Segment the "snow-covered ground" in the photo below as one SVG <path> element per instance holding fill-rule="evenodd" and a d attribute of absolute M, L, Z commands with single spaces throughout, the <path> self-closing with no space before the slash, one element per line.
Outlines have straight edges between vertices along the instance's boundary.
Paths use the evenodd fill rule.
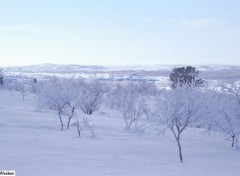
<path fill-rule="evenodd" d="M 222 136 L 214 135 L 209 135 L 202 129 L 189 129 L 184 132 L 182 137 L 184 163 L 180 163 L 178 157 L 177 145 L 171 133 L 167 133 L 163 136 L 156 137 L 157 131 L 156 127 L 147 128 L 145 132 L 124 129 L 125 124 L 118 112 L 105 108 L 101 109 L 89 118 L 94 126 L 97 137 L 93 138 L 89 131 L 82 131 L 82 138 L 78 137 L 76 126 L 73 125 L 78 117 L 73 117 L 72 124 L 69 130 L 60 131 L 58 116 L 53 112 L 47 111 L 40 112 L 36 111 L 34 100 L 32 96 L 28 95 L 23 102 L 21 93 L 0 90 L 0 170 L 15 170 L 17 176 L 77 176 L 108 176 L 112 175 L 131 176 L 235 176 L 240 175 L 240 150 L 230 148 L 230 142 L 224 140 Z"/>

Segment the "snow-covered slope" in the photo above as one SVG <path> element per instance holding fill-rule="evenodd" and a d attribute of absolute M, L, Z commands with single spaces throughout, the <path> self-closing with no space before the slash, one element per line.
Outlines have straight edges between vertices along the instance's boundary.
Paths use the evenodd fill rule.
<path fill-rule="evenodd" d="M 189 129 L 183 133 L 183 152 L 185 162 L 181 164 L 178 160 L 178 153 L 176 144 L 172 134 L 168 133 L 164 136 L 156 137 L 157 128 L 147 128 L 144 133 L 140 131 L 124 129 L 125 124 L 118 112 L 103 108 L 92 116 L 89 117 L 94 127 L 97 137 L 93 139 L 88 131 L 82 131 L 82 138 L 78 138 L 76 127 L 72 124 L 69 130 L 59 131 L 59 124 L 57 116 L 55 113 L 48 111 L 39 112 L 35 109 L 33 96 L 28 95 L 23 102 L 20 93 L 0 90 L 0 163 L 0 170 L 16 170 L 16 176 L 23 176 L 31 175 L 36 176 L 73 176 L 77 175 L 86 176 L 112 176 L 116 175 L 127 176 L 157 176 L 161 175 L 166 176 L 235 176 L 240 174 L 239 168 L 240 164 L 240 152 L 231 148 L 229 144 L 221 136 L 215 135 L 209 136 L 203 129 Z M 81 116 L 79 115 L 73 118 L 73 123 Z"/>

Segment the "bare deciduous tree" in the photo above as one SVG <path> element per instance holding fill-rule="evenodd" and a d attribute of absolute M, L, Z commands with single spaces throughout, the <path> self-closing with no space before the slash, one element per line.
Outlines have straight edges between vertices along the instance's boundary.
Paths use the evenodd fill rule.
<path fill-rule="evenodd" d="M 213 118 L 212 125 L 211 124 L 212 129 L 222 133 L 229 139 L 231 140 L 231 146 L 233 147 L 237 147 L 238 145 L 238 141 L 240 134 L 240 88 L 238 84 L 236 83 L 231 83 L 227 84 L 221 85 L 221 92 L 217 94 L 216 93 L 217 99 L 218 100 L 213 103 L 219 109 L 213 114 Z"/>
<path fill-rule="evenodd" d="M 126 124 L 126 128 L 130 128 L 133 123 L 135 123 L 135 127 L 137 128 L 138 127 L 137 124 L 139 118 L 143 115 L 145 106 L 145 99 L 144 101 L 143 97 L 139 97 L 132 99 L 134 98 L 130 96 L 132 95 L 123 95 L 124 101 L 124 102 L 119 109 L 121 113 L 123 116 L 124 120 Z"/>
<path fill-rule="evenodd" d="M 68 117 L 67 129 L 69 129 L 70 121 L 72 118 L 74 114 L 75 110 L 78 106 L 78 102 L 76 94 L 77 90 L 77 86 L 74 84 L 76 84 L 74 80 L 64 79 L 60 80 L 55 78 L 47 82 L 42 86 L 41 91 L 37 92 L 36 97 L 38 103 L 39 109 L 46 108 L 57 112 L 61 124 L 61 128 L 63 131 L 63 123 L 62 116 L 65 115 Z"/>
<path fill-rule="evenodd" d="M 179 154 L 179 158 L 182 163 L 183 161 L 182 149 L 181 142 L 181 135 L 186 128 L 190 126 L 195 125 L 206 115 L 208 111 L 207 107 L 205 103 L 206 101 L 206 97 L 204 92 L 194 86 L 190 86 L 178 85 L 174 89 L 166 91 L 160 98 L 158 103 L 158 107 L 160 115 L 159 120 L 160 121 L 167 125 L 167 129 L 169 129 L 173 134 L 178 146 Z"/>
<path fill-rule="evenodd" d="M 126 85 L 119 88 L 115 98 L 116 101 L 118 101 L 119 110 L 121 113 L 126 124 L 126 128 L 131 128 L 131 126 L 134 122 L 137 129 L 138 125 L 138 123 L 137 125 L 139 118 L 145 113 L 143 112 L 147 112 L 146 108 L 147 106 L 146 102 L 147 100 L 143 90 L 143 92 L 139 91 L 140 89 L 139 85 L 140 86 L 138 82 L 132 83 L 134 82 L 129 82 L 131 83 L 127 83 Z"/>
<path fill-rule="evenodd" d="M 79 105 L 80 111 L 81 109 L 84 114 L 90 115 L 95 111 L 99 109 L 102 103 L 104 91 L 104 86 L 100 81 L 94 80 L 92 80 L 88 82 L 84 82 L 81 86 L 80 90 L 78 91 Z"/>

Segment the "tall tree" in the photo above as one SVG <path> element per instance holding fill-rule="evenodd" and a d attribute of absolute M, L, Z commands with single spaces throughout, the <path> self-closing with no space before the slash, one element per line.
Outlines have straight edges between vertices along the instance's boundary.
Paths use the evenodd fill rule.
<path fill-rule="evenodd" d="M 159 122 L 167 125 L 165 129 L 169 129 L 173 134 L 178 146 L 179 154 L 179 158 L 181 162 L 183 162 L 183 158 L 181 140 L 181 136 L 188 126 L 197 126 L 202 121 L 203 117 L 205 117 L 208 112 L 207 103 L 209 102 L 208 97 L 205 91 L 203 91 L 196 87 L 191 85 L 183 85 L 181 88 L 178 84 L 175 89 L 165 91 L 159 99 L 159 103 L 157 105 L 158 110 L 160 114 L 158 118 Z"/>
<path fill-rule="evenodd" d="M 182 86 L 183 85 L 191 85 L 198 86 L 202 84 L 203 82 L 203 80 L 199 78 L 198 79 L 199 73 L 199 71 L 195 69 L 197 68 L 190 66 L 186 66 L 188 67 L 183 67 L 175 68 L 173 69 L 170 75 L 171 87 L 175 89 L 178 84 L 181 88 Z"/>

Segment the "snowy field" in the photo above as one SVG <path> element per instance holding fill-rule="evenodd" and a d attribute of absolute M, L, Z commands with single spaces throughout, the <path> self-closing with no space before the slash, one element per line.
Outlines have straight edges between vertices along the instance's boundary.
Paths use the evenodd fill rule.
<path fill-rule="evenodd" d="M 184 162 L 179 163 L 178 152 L 176 142 L 171 133 L 167 133 L 163 136 L 155 137 L 158 131 L 157 128 L 146 128 L 145 132 L 134 130 L 128 130 L 124 129 L 125 123 L 118 112 L 104 108 L 88 117 L 93 125 L 97 136 L 93 138 L 88 130 L 82 131 L 82 138 L 78 137 L 76 126 L 73 124 L 76 122 L 77 116 L 72 119 L 72 124 L 69 130 L 60 131 L 58 116 L 53 112 L 47 111 L 37 112 L 35 106 L 35 102 L 32 96 L 28 95 L 24 102 L 20 93 L 12 91 L 0 90 L 0 170 L 15 170 L 17 176 L 91 176 L 113 176 L 117 175 L 126 176 L 236 176 L 240 175 L 240 153 L 239 149 L 231 149 L 229 141 L 225 141 L 223 137 L 218 135 L 209 135 L 205 130 L 199 129 L 188 129 L 184 132 L 182 141 Z"/>

